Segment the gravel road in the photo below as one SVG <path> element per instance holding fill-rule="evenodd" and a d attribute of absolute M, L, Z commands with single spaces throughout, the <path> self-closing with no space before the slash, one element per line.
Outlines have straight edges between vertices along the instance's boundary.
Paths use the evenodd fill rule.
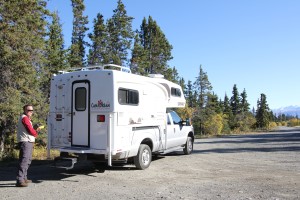
<path fill-rule="evenodd" d="M 183 199 L 187 200 L 210 199 L 260 199 L 265 200 L 300 199 L 300 128 L 292 128 L 282 127 L 275 132 L 244 135 L 235 135 L 218 138 L 200 139 L 195 140 L 193 154 L 187 156 L 180 152 L 157 157 L 146 170 L 136 170 L 133 165 L 129 165 L 114 167 L 107 167 L 102 170 L 95 169 L 92 163 L 87 162 L 79 164 L 72 170 L 54 169 L 52 161 L 34 161 L 29 171 L 29 178 L 34 181 L 26 188 L 15 188 L 15 177 L 16 167 L 12 164 L 0 167 L 0 199 L 81 199 L 101 199 L 106 200 L 129 199 Z"/>

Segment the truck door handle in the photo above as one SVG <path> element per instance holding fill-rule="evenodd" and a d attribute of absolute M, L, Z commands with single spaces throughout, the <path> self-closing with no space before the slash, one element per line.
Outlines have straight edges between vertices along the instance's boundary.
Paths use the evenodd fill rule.
<path fill-rule="evenodd" d="M 176 130 L 174 127 L 174 132 L 175 134 Z"/>
<path fill-rule="evenodd" d="M 73 116 L 75 116 L 75 112 L 73 112 Z"/>

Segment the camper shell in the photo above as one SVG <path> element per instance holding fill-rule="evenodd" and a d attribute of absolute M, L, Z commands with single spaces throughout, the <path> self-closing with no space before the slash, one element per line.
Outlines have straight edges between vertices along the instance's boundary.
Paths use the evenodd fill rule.
<path fill-rule="evenodd" d="M 79 158 L 89 159 L 94 161 L 95 163 L 103 161 L 111 166 L 114 161 L 128 162 L 129 158 L 133 158 L 133 161 L 137 168 L 144 169 L 148 167 L 151 162 L 152 154 L 163 154 L 182 148 L 187 155 L 192 152 L 194 137 L 194 133 L 192 125 L 187 121 L 183 121 L 171 108 L 185 107 L 185 100 L 182 89 L 179 85 L 164 79 L 161 75 L 152 75 L 148 77 L 132 74 L 129 69 L 124 67 L 110 64 L 111 65 L 89 67 L 87 68 L 64 71 L 57 75 L 53 76 L 51 80 L 50 103 L 50 110 L 48 120 L 48 149 L 50 154 L 50 149 L 58 149 L 62 155 L 55 160 L 71 160 L 71 166 L 65 168 L 72 168 Z"/>

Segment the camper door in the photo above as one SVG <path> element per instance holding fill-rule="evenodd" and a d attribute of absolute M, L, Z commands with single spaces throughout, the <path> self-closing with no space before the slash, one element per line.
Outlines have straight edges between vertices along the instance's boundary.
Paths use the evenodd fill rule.
<path fill-rule="evenodd" d="M 90 109 L 89 104 L 90 106 L 90 85 L 89 81 L 85 80 L 86 81 L 77 81 L 73 83 L 72 90 L 72 128 L 71 133 L 72 131 L 72 146 L 76 146 L 89 147 L 90 145 L 90 129 L 89 125 L 90 117 L 89 118 Z"/>

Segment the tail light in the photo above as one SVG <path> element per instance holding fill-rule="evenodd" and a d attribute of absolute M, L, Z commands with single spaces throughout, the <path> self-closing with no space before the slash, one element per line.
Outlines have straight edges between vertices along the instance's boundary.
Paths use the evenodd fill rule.
<path fill-rule="evenodd" d="M 97 122 L 105 122 L 105 115 L 97 115 Z"/>

